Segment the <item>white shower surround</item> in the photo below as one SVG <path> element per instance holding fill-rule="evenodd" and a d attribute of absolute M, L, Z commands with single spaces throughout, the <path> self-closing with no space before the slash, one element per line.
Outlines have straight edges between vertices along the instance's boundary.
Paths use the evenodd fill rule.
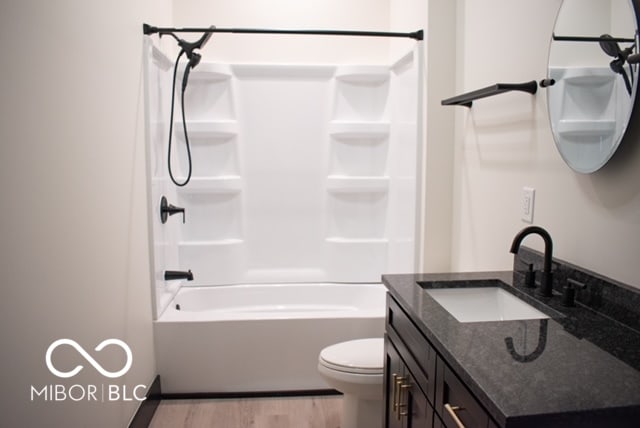
<path fill-rule="evenodd" d="M 190 184 L 180 189 L 168 181 L 166 154 L 172 68 L 171 61 L 147 40 L 147 76 L 148 150 L 155 280 L 155 310 L 157 319 L 181 285 L 192 286 L 252 283 L 315 282 L 378 282 L 382 273 L 406 272 L 415 270 L 417 201 L 416 179 L 420 155 L 419 141 L 420 45 L 391 65 L 216 64 L 203 62 L 192 71 L 185 98 L 187 122 L 193 158 L 193 175 Z M 186 160 L 178 91 L 175 103 L 173 157 L 174 175 L 185 178 Z M 159 202 L 162 194 L 172 203 L 186 208 L 186 224 L 176 215 L 163 224 L 159 222 Z M 163 270 L 189 270 L 195 274 L 193 282 L 163 281 Z"/>

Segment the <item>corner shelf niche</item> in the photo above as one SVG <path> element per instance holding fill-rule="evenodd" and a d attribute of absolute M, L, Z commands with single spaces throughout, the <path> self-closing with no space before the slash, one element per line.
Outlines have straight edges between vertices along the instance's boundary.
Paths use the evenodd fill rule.
<path fill-rule="evenodd" d="M 327 190 L 332 193 L 379 193 L 388 191 L 389 183 L 389 177 L 366 177 L 344 176 L 331 175 L 327 177 Z"/>
<path fill-rule="evenodd" d="M 390 123 L 385 121 L 372 122 L 356 121 L 333 121 L 329 123 L 329 133 L 332 137 L 342 139 L 379 139 L 388 138 L 390 131 Z"/>
<path fill-rule="evenodd" d="M 179 193 L 190 194 L 239 193 L 242 189 L 242 178 L 239 176 L 218 176 L 214 177 L 192 177 L 189 184 L 185 187 L 177 189 Z M 184 177 L 179 178 L 184 180 Z"/>
<path fill-rule="evenodd" d="M 593 138 L 608 137 L 612 135 L 616 132 L 616 122 L 613 120 L 587 120 L 589 119 L 579 120 L 562 119 L 558 121 L 557 130 L 558 134 L 567 137 L 591 137 Z"/>
<path fill-rule="evenodd" d="M 191 71 L 189 77 L 189 82 L 184 95 L 184 101 L 186 114 L 189 119 L 205 121 L 216 119 L 235 119 L 235 111 L 233 89 L 233 81 L 230 66 L 225 64 L 201 63 L 198 67 Z M 177 77 L 176 92 L 176 108 L 181 94 L 180 84 L 182 77 L 181 75 Z"/>
<path fill-rule="evenodd" d="M 234 120 L 208 121 L 204 120 L 187 120 L 186 124 L 189 137 L 190 140 L 217 139 L 228 139 L 238 135 L 238 123 Z M 174 121 L 174 133 L 176 130 L 176 137 L 184 141 L 183 125 L 182 121 Z"/>
<path fill-rule="evenodd" d="M 226 246 L 243 244 L 245 240 L 233 238 L 228 239 L 224 239 L 204 241 L 180 241 L 178 244 L 180 248 L 202 248 L 211 247 Z"/>
<path fill-rule="evenodd" d="M 190 71 L 189 77 L 190 81 L 196 81 L 217 82 L 230 80 L 232 76 L 231 67 L 227 64 L 205 63 L 201 63 L 198 67 Z"/>
<path fill-rule="evenodd" d="M 351 83 L 360 84 L 377 85 L 385 83 L 389 78 L 389 68 L 386 66 L 351 66 L 347 65 L 338 67 L 336 71 L 335 78 L 341 81 Z"/>
<path fill-rule="evenodd" d="M 191 147 L 194 177 L 201 177 L 234 176 L 239 174 L 239 155 L 237 142 L 238 124 L 236 120 L 226 120 L 222 121 L 187 121 L 187 130 Z M 178 141 L 184 144 L 184 133 L 182 129 L 182 122 L 175 122 L 174 131 Z M 175 150 L 181 155 L 182 165 L 186 165 L 186 153 L 183 147 Z"/>
<path fill-rule="evenodd" d="M 390 72 L 388 66 L 341 66 L 336 69 L 335 78 L 335 94 L 334 117 L 341 120 L 350 121 L 372 122 L 385 120 L 388 101 L 390 82 Z"/>

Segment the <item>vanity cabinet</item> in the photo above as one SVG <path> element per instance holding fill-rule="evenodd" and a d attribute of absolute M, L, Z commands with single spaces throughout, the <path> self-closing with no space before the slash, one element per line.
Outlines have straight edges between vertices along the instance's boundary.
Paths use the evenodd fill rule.
<path fill-rule="evenodd" d="M 455 428 L 465 427 L 497 428 L 486 411 L 419 330 L 394 299 L 388 294 L 387 301 L 385 344 L 384 397 L 385 403 L 384 426 L 388 428 L 432 427 Z"/>

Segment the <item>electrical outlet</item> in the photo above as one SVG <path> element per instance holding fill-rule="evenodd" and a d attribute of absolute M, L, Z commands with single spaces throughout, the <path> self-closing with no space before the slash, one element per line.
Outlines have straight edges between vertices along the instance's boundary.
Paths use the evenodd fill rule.
<path fill-rule="evenodd" d="M 533 223 L 534 206 L 535 196 L 535 189 L 528 187 L 523 187 L 522 192 L 522 207 L 521 220 L 529 224 Z"/>

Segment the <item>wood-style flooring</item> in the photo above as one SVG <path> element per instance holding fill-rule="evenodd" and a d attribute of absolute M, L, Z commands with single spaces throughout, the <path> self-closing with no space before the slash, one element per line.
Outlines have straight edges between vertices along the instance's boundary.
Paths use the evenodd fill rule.
<path fill-rule="evenodd" d="M 256 398 L 174 400 L 161 400 L 149 428 L 339 428 L 341 423 L 342 405 L 342 397 L 338 395 L 329 396 Z"/>

